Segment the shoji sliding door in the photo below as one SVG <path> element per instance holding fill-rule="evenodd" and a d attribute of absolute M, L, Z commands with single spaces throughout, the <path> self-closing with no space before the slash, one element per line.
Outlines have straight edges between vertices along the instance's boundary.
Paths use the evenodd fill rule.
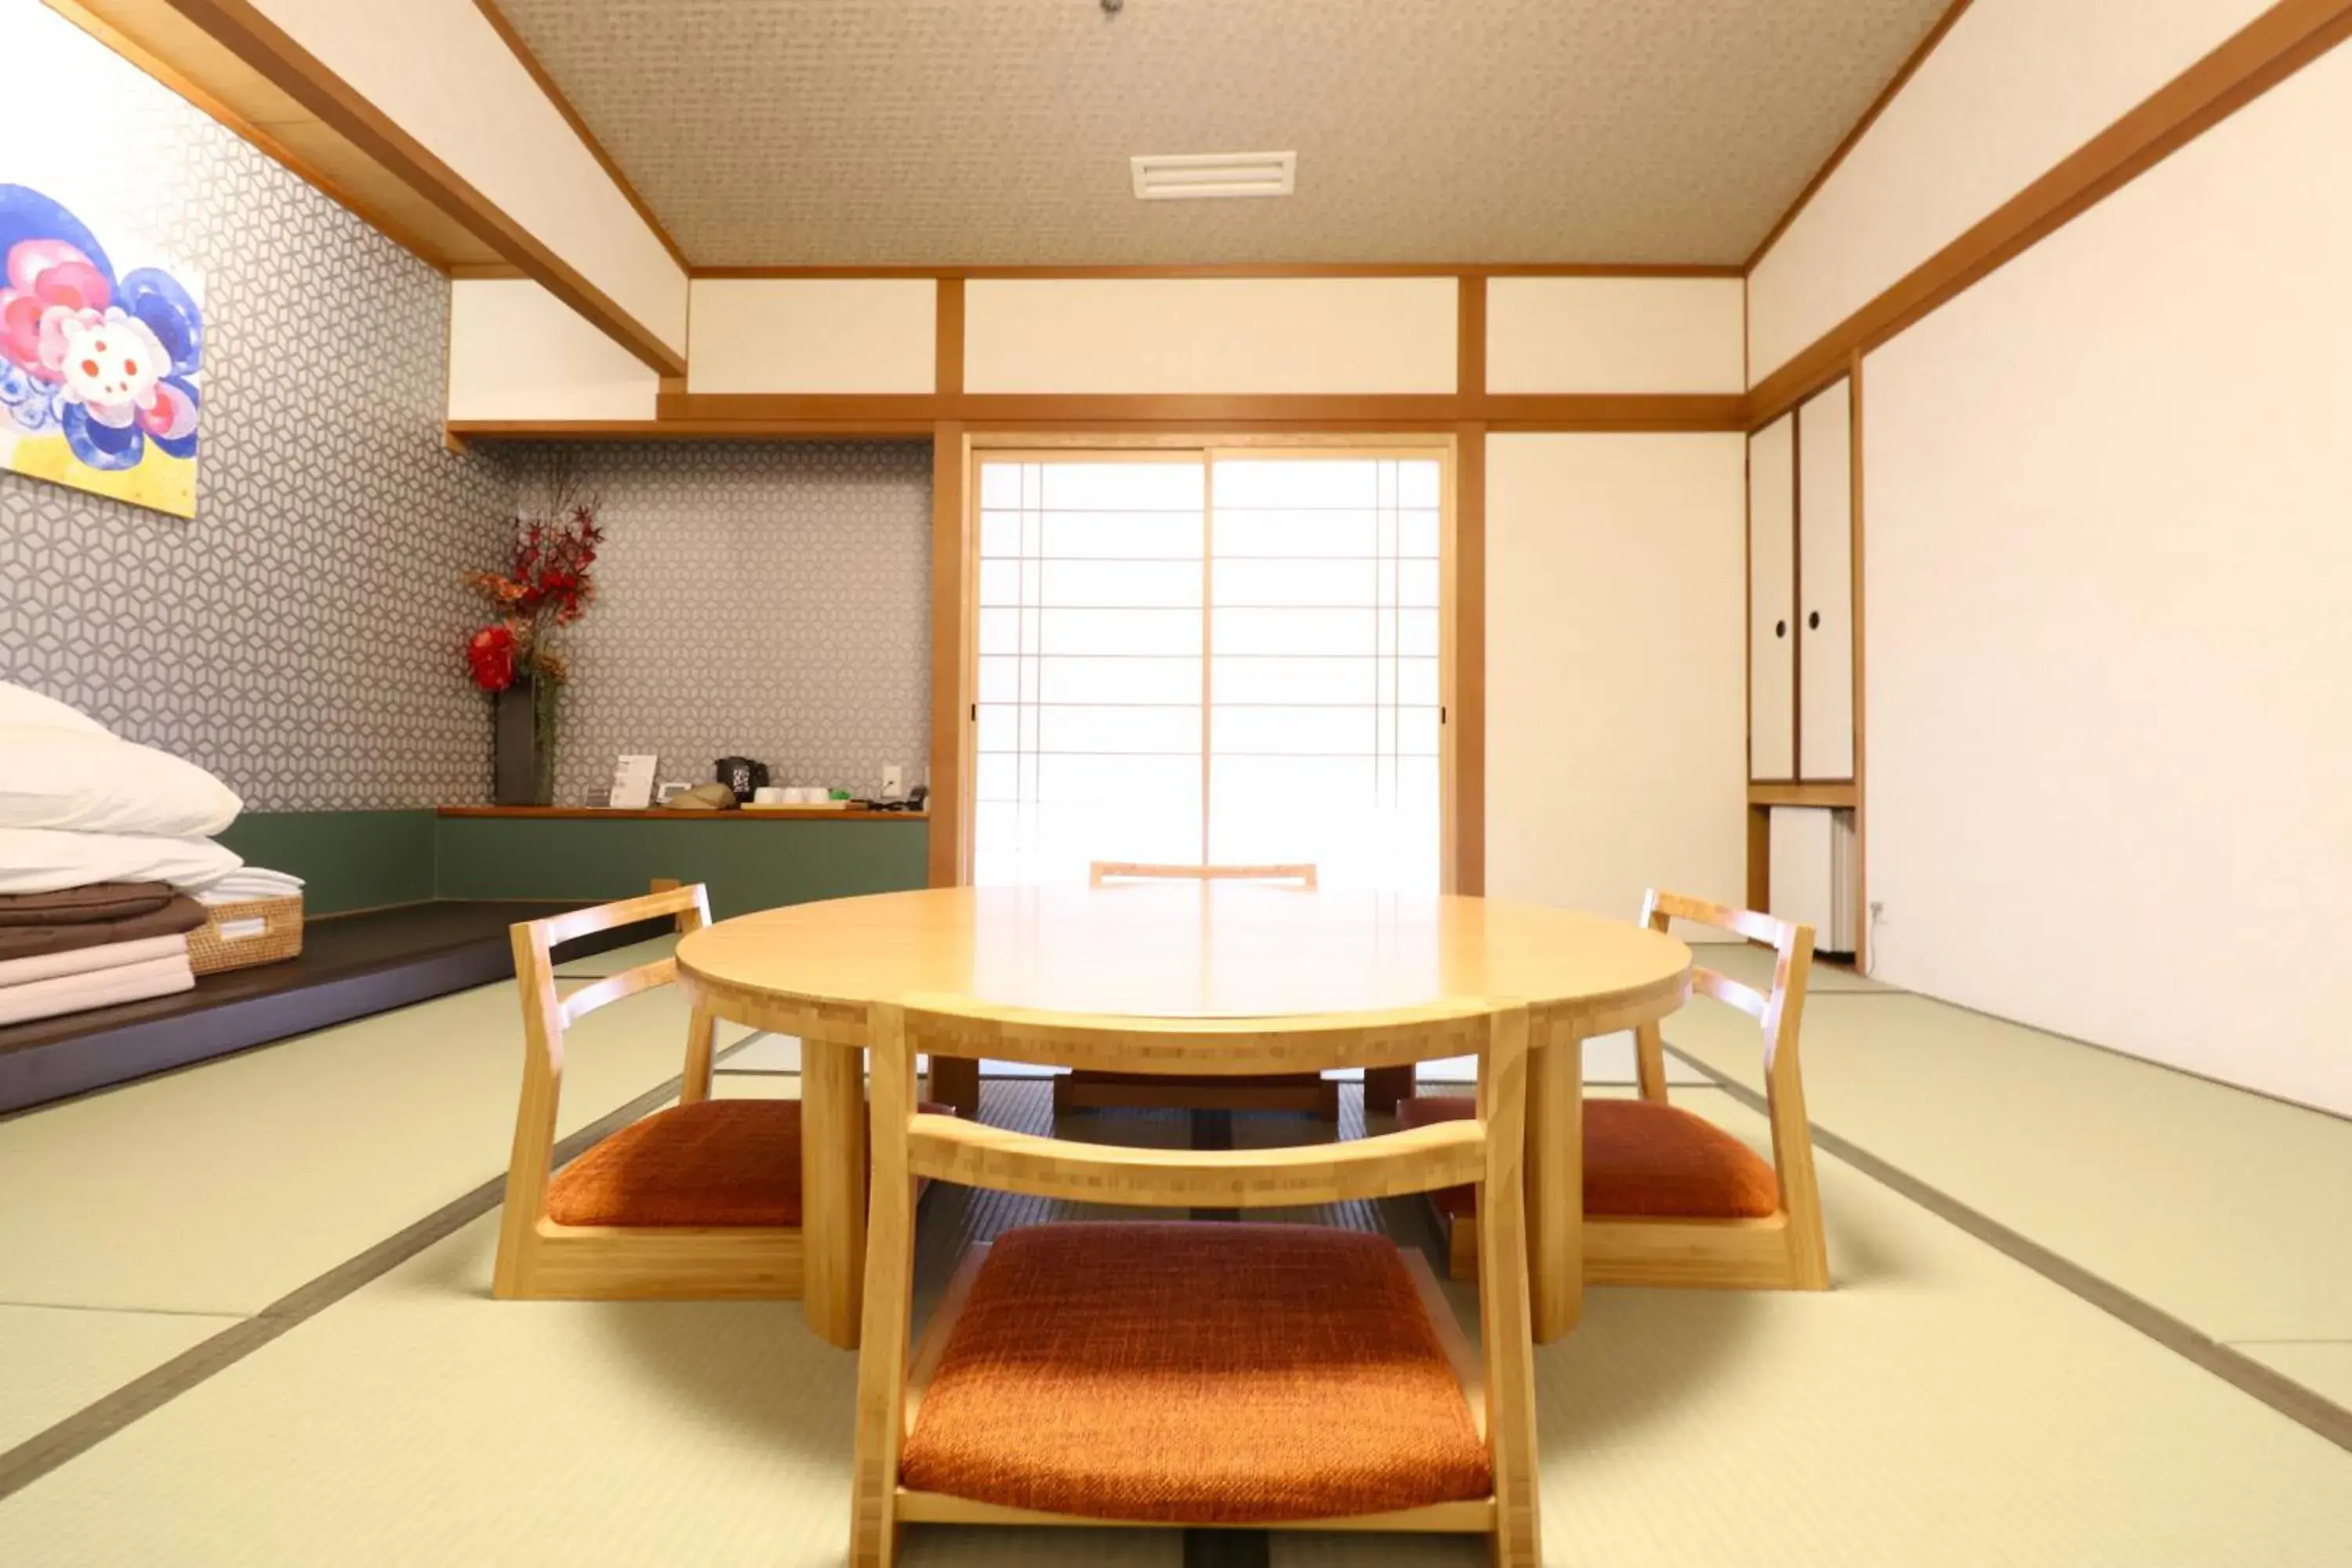
<path fill-rule="evenodd" d="M 973 880 L 985 884 L 1082 879 L 1091 858 L 1197 863 L 1202 855 L 1207 464 L 1202 454 L 983 455 L 979 464 L 975 637 Z"/>
<path fill-rule="evenodd" d="M 1437 452 L 1248 451 L 986 454 L 979 458 L 974 668 L 974 880 L 989 884 L 1076 879 L 1094 858 L 1190 863 L 1314 860 L 1329 885 L 1434 890 L 1439 883 L 1444 807 L 1441 637 L 1444 471 Z"/>
<path fill-rule="evenodd" d="M 1221 863 L 1312 859 L 1333 884 L 1437 889 L 1442 822 L 1440 764 L 1441 462 L 1433 456 L 1277 455 L 1219 453 L 1212 460 L 1211 661 L 1208 858 Z"/>

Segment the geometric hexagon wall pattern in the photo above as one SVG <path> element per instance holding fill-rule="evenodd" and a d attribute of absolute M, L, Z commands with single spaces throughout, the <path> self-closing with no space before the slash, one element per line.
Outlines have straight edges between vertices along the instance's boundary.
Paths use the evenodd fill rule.
<path fill-rule="evenodd" d="M 188 521 L 0 472 L 0 668 L 10 679 L 84 709 L 127 738 L 160 746 L 216 773 L 256 810 L 409 807 L 488 799 L 488 744 L 484 700 L 463 682 L 459 639 L 476 608 L 458 574 L 495 558 L 506 536 L 513 482 L 496 454 L 452 455 L 442 448 L 448 284 L 438 273 L 96 42 L 72 32 L 71 68 L 105 93 L 119 153 L 84 218 L 103 234 L 128 226 L 203 271 L 208 286 L 202 469 L 196 517 Z"/>
<path fill-rule="evenodd" d="M 708 781 L 717 757 L 743 754 L 769 763 L 776 783 L 877 789 L 885 764 L 902 764 L 908 785 L 924 779 L 928 749 L 931 458 L 930 444 L 647 443 L 568 447 L 573 485 L 597 497 L 606 538 L 596 564 L 597 599 L 582 620 L 556 635 L 571 672 L 560 700 L 555 800 L 571 805 L 610 782 L 620 753 L 656 753 L 659 780 Z M 531 446 L 509 451 L 519 497 L 544 496 L 555 451 Z"/>

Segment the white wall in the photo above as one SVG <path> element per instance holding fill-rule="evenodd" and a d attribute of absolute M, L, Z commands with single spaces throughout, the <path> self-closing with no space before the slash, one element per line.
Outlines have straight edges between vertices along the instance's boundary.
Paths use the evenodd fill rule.
<path fill-rule="evenodd" d="M 659 376 L 654 371 L 531 279 L 457 279 L 451 284 L 447 417 L 453 420 L 651 420 L 655 416 Z"/>
<path fill-rule="evenodd" d="M 2352 1108 L 2352 186 L 2333 152 L 2352 145 L 2352 49 L 2337 48 L 1870 356 L 1864 378 L 1870 897 L 1887 907 L 1874 943 L 1879 974 L 1895 984 L 2344 1114 Z"/>
<path fill-rule="evenodd" d="M 1454 278 L 1144 279 L 972 279 L 966 284 L 966 386 L 976 394 L 1444 394 L 1455 390 L 1459 287 Z"/>
<path fill-rule="evenodd" d="M 474 0 L 398 0 L 397 4 L 340 0 L 256 0 L 268 17 L 668 346 L 682 353 L 686 347 L 687 276 L 480 12 Z"/>
<path fill-rule="evenodd" d="M 2060 162 L 2266 9 L 2271 0 L 1975 0 L 1753 271 L 1749 279 L 1750 377 L 1759 382 Z"/>
<path fill-rule="evenodd" d="M 1496 277 L 1486 281 L 1487 390 L 1500 394 L 1734 394 L 1744 390 L 1744 284 L 1738 278 Z"/>
<path fill-rule="evenodd" d="M 1632 919 L 1650 885 L 1739 905 L 1745 896 L 1744 584 L 1745 440 L 1738 433 L 1497 435 L 1487 439 L 1487 631 L 1486 891 Z"/>
<path fill-rule="evenodd" d="M 937 280 L 929 279 L 701 279 L 693 283 L 688 391 L 697 394 L 929 394 L 936 389 Z"/>

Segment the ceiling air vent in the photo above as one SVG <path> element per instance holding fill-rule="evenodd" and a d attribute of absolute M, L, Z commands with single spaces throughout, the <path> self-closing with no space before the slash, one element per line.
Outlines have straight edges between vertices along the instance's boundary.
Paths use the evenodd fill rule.
<path fill-rule="evenodd" d="M 1282 196 L 1295 193 L 1297 153 L 1282 153 L 1135 156 L 1130 159 L 1134 194 L 1140 200 L 1157 200 Z"/>

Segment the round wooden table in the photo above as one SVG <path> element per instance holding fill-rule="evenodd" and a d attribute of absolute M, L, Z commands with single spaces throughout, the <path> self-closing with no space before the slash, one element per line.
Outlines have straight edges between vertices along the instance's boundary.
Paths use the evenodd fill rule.
<path fill-rule="evenodd" d="M 794 905 L 719 922 L 683 938 L 677 952 L 679 982 L 696 1005 L 718 1016 L 803 1039 L 804 1309 L 812 1327 L 836 1344 L 856 1343 L 863 1269 L 865 1139 L 862 1064 L 866 1005 L 928 995 L 1109 1016 L 1296 1016 L 1479 999 L 1526 1004 L 1530 1011 L 1529 1146 L 1531 1279 L 1538 1338 L 1550 1341 L 1573 1325 L 1580 1301 L 1580 1041 L 1656 1021 L 1681 1006 L 1687 994 L 1691 953 L 1681 942 L 1634 924 L 1563 910 L 1469 897 L 1306 889 L 1268 884 L 1180 881 L 1083 886 L 951 888 Z M 956 1078 L 935 1076 L 935 1094 Z"/>

